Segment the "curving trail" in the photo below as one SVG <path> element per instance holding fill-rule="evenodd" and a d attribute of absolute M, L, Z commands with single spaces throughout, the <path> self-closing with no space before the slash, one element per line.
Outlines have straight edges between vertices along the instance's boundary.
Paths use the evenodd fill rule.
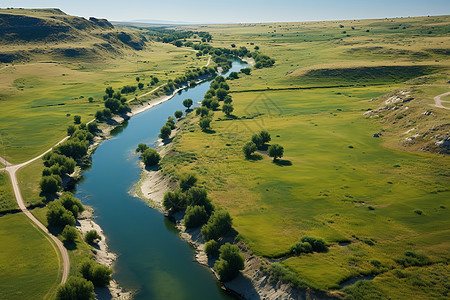
<path fill-rule="evenodd" d="M 20 209 L 25 215 L 55 243 L 58 250 L 57 255 L 61 255 L 63 262 L 63 271 L 62 275 L 61 284 L 64 284 L 67 280 L 69 274 L 70 268 L 70 261 L 68 253 L 62 242 L 55 236 L 51 234 L 45 226 L 37 219 L 36 219 L 26 207 L 21 193 L 17 178 L 16 173 L 19 169 L 31 163 L 40 158 L 53 149 L 53 147 L 38 156 L 23 163 L 14 165 L 10 163 L 4 158 L 0 157 L 0 162 L 4 164 L 5 168 L 1 169 L 8 172 L 10 176 L 16 200 Z M 68 139 L 69 137 L 67 136 L 55 145 L 56 146 Z"/>
<path fill-rule="evenodd" d="M 449 103 L 450 105 L 450 101 L 442 100 L 440 99 L 443 97 L 450 95 L 450 92 L 445 92 L 447 93 L 444 93 L 435 97 L 434 98 L 435 104 L 434 106 L 436 107 L 445 109 L 450 110 L 450 107 L 443 106 L 442 102 L 447 103 Z"/>

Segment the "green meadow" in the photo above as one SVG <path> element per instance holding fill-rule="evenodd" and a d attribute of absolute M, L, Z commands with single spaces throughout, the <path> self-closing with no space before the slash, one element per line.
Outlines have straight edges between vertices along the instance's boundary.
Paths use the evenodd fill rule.
<path fill-rule="evenodd" d="M 449 285 L 437 283 L 448 275 L 449 224 L 450 180 L 448 156 L 424 152 L 417 147 L 404 147 L 399 140 L 400 134 L 414 126 L 425 129 L 444 124 L 450 120 L 449 111 L 430 107 L 434 96 L 450 90 L 445 81 L 449 60 L 443 53 L 443 43 L 448 42 L 449 17 L 443 17 L 281 24 L 213 25 L 200 27 L 213 35 L 213 45 L 228 47 L 233 43 L 251 48 L 255 45 L 277 62 L 272 68 L 253 70 L 250 76 L 241 74 L 239 79 L 230 82 L 235 118 L 228 118 L 220 111 L 215 112 L 210 132 L 201 132 L 196 116 L 189 116 L 174 141 L 172 154 L 164 159 L 163 168 L 167 173 L 178 175 L 184 172 L 195 171 L 216 205 L 227 208 L 233 218 L 233 223 L 241 238 L 255 254 L 274 259 L 296 274 L 300 280 L 313 288 L 331 292 L 348 279 L 371 274 L 377 275 L 373 281 L 358 283 L 343 290 L 349 295 L 358 298 L 359 293 L 369 290 L 383 298 L 389 296 L 426 298 L 430 295 L 446 295 Z M 284 147 L 284 157 L 276 164 L 264 152 L 255 154 L 251 161 L 244 158 L 241 147 L 262 129 L 270 131 L 272 144 L 277 143 Z M 410 90 L 415 99 L 401 108 L 405 118 L 398 116 L 400 112 L 388 112 L 384 117 L 371 119 L 362 116 L 364 112 L 382 106 L 389 92 Z M 290 246 L 304 236 L 323 238 L 330 246 L 329 252 L 294 256 L 289 255 Z M 431 261 L 427 267 L 405 267 L 396 262 L 408 250 L 425 254 Z M 426 120 L 422 113 L 429 109 L 437 116 Z M 380 139 L 372 137 L 377 132 L 385 133 Z"/>

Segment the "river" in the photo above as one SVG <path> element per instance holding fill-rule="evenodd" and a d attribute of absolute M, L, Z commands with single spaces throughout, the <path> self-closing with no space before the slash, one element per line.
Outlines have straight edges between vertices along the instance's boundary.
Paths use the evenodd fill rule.
<path fill-rule="evenodd" d="M 210 85 L 210 81 L 206 81 L 193 88 L 183 91 L 167 101 L 133 117 L 124 125 L 116 131 L 114 138 L 105 141 L 100 145 L 92 156 L 92 167 L 83 174 L 83 179 L 77 187 L 76 197 L 95 209 L 96 221 L 102 228 L 107 238 L 107 242 L 111 251 L 119 255 L 114 267 L 113 277 L 124 289 L 137 291 L 134 299 L 232 299 L 220 289 L 218 282 L 207 268 L 194 261 L 195 250 L 178 236 L 178 232 L 174 225 L 158 211 L 151 208 L 141 199 L 134 197 L 130 193 L 140 178 L 139 156 L 134 152 L 138 144 L 142 142 L 154 147 L 160 129 L 165 123 L 168 116 L 173 116 L 174 111 L 184 109 L 182 101 L 187 98 L 193 99 L 195 104 L 202 99 Z M 231 70 L 224 74 L 249 66 L 241 61 L 234 61 Z"/>

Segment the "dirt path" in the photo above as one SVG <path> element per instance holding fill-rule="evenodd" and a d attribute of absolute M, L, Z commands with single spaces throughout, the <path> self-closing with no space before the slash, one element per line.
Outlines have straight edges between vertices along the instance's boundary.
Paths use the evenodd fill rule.
<path fill-rule="evenodd" d="M 61 284 L 64 284 L 67 280 L 69 274 L 70 268 L 70 261 L 68 253 L 62 242 L 55 236 L 51 234 L 48 230 L 40 221 L 36 219 L 26 207 L 21 193 L 17 178 L 16 173 L 19 169 L 35 161 L 40 158 L 53 149 L 53 147 L 38 156 L 23 163 L 14 165 L 10 163 L 4 158 L 0 157 L 0 161 L 6 166 L 3 170 L 5 170 L 9 173 L 15 196 L 17 202 L 19 207 L 24 214 L 40 229 L 45 233 L 47 239 L 51 239 L 54 243 L 49 240 L 54 248 L 56 244 L 57 249 L 55 248 L 58 258 L 62 256 L 63 266 L 63 271 L 62 275 Z M 55 145 L 56 146 L 68 139 L 70 137 L 66 137 Z"/>
<path fill-rule="evenodd" d="M 450 107 L 447 107 L 443 106 L 442 102 L 450 104 L 450 101 L 442 100 L 440 99 L 443 97 L 450 95 L 450 92 L 445 92 L 447 93 L 444 93 L 435 97 L 434 98 L 435 104 L 434 106 L 436 107 L 445 109 L 450 110 Z"/>

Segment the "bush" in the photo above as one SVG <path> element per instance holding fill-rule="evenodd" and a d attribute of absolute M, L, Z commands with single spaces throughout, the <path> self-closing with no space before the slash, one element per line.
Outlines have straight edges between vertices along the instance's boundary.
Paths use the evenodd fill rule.
<path fill-rule="evenodd" d="M 414 266 L 419 266 L 428 265 L 432 262 L 431 261 L 425 254 L 419 253 L 413 251 L 407 250 L 406 252 L 405 250 L 403 257 L 394 260 L 398 263 L 405 267 Z"/>
<path fill-rule="evenodd" d="M 83 131 L 77 130 L 72 137 L 74 139 L 70 139 L 64 142 L 55 148 L 55 152 L 56 152 L 65 156 L 75 158 L 73 159 L 78 159 L 86 155 L 88 150 L 88 141 L 79 139 L 90 139 L 92 135 L 86 135 Z"/>
<path fill-rule="evenodd" d="M 210 129 L 211 118 L 202 118 L 199 122 L 199 126 L 201 127 L 203 131 L 206 131 L 209 127 Z"/>
<path fill-rule="evenodd" d="M 55 193 L 61 189 L 62 181 L 60 176 L 52 174 L 52 175 L 47 176 L 43 176 L 41 179 L 40 184 L 41 191 L 44 193 Z"/>
<path fill-rule="evenodd" d="M 207 117 L 209 115 L 210 111 L 208 108 L 204 107 L 199 107 L 196 109 L 196 113 L 197 117 L 199 115 L 202 117 Z"/>
<path fill-rule="evenodd" d="M 195 174 L 191 173 L 189 173 L 181 175 L 180 180 L 180 187 L 183 191 L 187 191 L 188 190 L 196 184 L 197 180 L 197 178 Z"/>
<path fill-rule="evenodd" d="M 239 271 L 244 269 L 244 259 L 241 254 L 239 248 L 235 245 L 231 245 L 229 242 L 219 248 L 220 253 L 219 260 L 214 264 L 214 268 L 222 281 L 229 281 L 235 278 L 239 273 Z"/>
<path fill-rule="evenodd" d="M 168 139 L 170 137 L 171 131 L 172 130 L 170 126 L 165 125 L 161 128 L 160 132 L 159 137 L 164 140 L 164 139 Z"/>
<path fill-rule="evenodd" d="M 48 210 L 46 214 L 47 221 L 49 226 L 62 228 L 66 226 L 67 225 L 74 226 L 75 224 L 75 219 L 73 215 L 70 211 L 66 209 L 58 202 L 53 202 L 55 203 L 50 204 Z"/>
<path fill-rule="evenodd" d="M 93 283 L 88 281 L 85 279 L 77 277 L 72 277 L 64 284 L 59 286 L 57 291 L 56 298 L 58 300 L 88 300 L 95 299 L 94 287 Z"/>
<path fill-rule="evenodd" d="M 228 212 L 223 210 L 217 210 L 213 212 L 213 213 L 207 223 L 202 227 L 201 232 L 202 235 L 206 241 L 212 240 L 212 239 L 216 240 L 218 239 L 227 233 L 232 229 L 232 219 Z"/>
<path fill-rule="evenodd" d="M 185 209 L 187 205 L 186 202 L 186 195 L 179 189 L 173 192 L 171 191 L 166 192 L 163 199 L 163 207 L 170 212 L 176 212 L 180 210 Z"/>
<path fill-rule="evenodd" d="M 76 115 L 72 118 L 74 119 L 74 123 L 76 124 L 80 124 L 81 122 L 81 116 L 77 115 Z"/>
<path fill-rule="evenodd" d="M 209 240 L 211 241 L 206 242 L 204 248 L 204 250 L 208 258 L 211 258 L 216 257 L 219 255 L 219 251 L 220 245 L 217 241 L 213 240 Z"/>
<path fill-rule="evenodd" d="M 285 282 L 283 283 L 288 283 L 294 288 L 302 288 L 306 287 L 306 284 L 298 279 L 298 275 L 289 269 L 284 266 L 280 263 L 277 262 L 272 264 L 270 268 L 269 273 L 271 276 L 270 281 L 274 283 L 278 281 Z"/>
<path fill-rule="evenodd" d="M 237 72 L 231 72 L 228 77 L 229 78 L 232 80 L 234 79 L 238 79 L 239 77 Z"/>
<path fill-rule="evenodd" d="M 53 165 L 57 165 L 61 167 L 61 172 L 69 174 L 73 173 L 75 168 L 76 164 L 75 160 L 66 156 L 52 152 L 51 152 L 43 156 L 44 163 L 44 167 L 45 166 L 49 168 L 53 166 Z"/>
<path fill-rule="evenodd" d="M 105 108 L 104 110 L 103 108 L 103 117 L 106 119 L 110 119 L 112 117 L 112 113 L 110 109 L 109 108 Z"/>
<path fill-rule="evenodd" d="M 153 149 L 149 149 L 151 148 L 147 149 L 142 153 L 142 158 L 144 163 L 146 167 L 152 167 L 158 164 L 161 158 L 159 154 Z"/>
<path fill-rule="evenodd" d="M 112 270 L 108 267 L 94 262 L 90 260 L 86 260 L 81 263 L 80 272 L 84 278 L 90 281 L 97 287 L 103 287 L 108 286 L 111 279 Z"/>
<path fill-rule="evenodd" d="M 72 193 L 68 192 L 65 192 L 58 201 L 59 202 L 61 203 L 64 208 L 71 212 L 75 218 L 77 218 L 79 213 L 83 212 L 85 210 L 84 207 L 79 199 L 75 198 Z"/>
<path fill-rule="evenodd" d="M 203 206 L 199 206 L 195 205 L 197 206 L 188 206 L 184 217 L 184 221 L 186 228 L 194 228 L 200 226 L 204 224 L 208 221 L 209 215 Z"/>
<path fill-rule="evenodd" d="M 252 142 L 248 142 L 243 146 L 242 150 L 246 158 L 251 158 L 252 154 L 257 150 L 257 148 L 256 144 Z"/>
<path fill-rule="evenodd" d="M 251 71 L 251 68 L 244 68 L 240 70 L 241 72 L 247 75 L 250 75 Z"/>
<path fill-rule="evenodd" d="M 101 240 L 101 236 L 98 234 L 96 230 L 89 230 L 85 235 L 85 240 L 87 243 L 92 245 L 96 239 Z"/>
<path fill-rule="evenodd" d="M 136 149 L 136 152 L 140 152 L 142 153 L 146 150 L 150 148 L 145 144 L 144 143 L 140 143 Z"/>
<path fill-rule="evenodd" d="M 174 116 L 178 119 L 179 119 L 183 116 L 183 112 L 181 111 L 175 111 Z"/>
<path fill-rule="evenodd" d="M 309 237 L 306 236 L 301 239 L 301 242 L 305 243 L 309 243 L 311 246 L 313 251 L 318 252 L 328 252 L 328 247 L 325 242 L 321 239 L 310 237 Z"/>
<path fill-rule="evenodd" d="M 313 252 L 313 249 L 310 243 L 306 242 L 298 242 L 291 246 L 290 253 L 295 255 L 299 255 L 302 253 L 309 253 Z"/>
<path fill-rule="evenodd" d="M 72 226 L 68 225 L 67 224 L 62 232 L 62 234 L 63 236 L 67 242 L 74 242 L 78 235 L 78 233 L 76 229 Z"/>

